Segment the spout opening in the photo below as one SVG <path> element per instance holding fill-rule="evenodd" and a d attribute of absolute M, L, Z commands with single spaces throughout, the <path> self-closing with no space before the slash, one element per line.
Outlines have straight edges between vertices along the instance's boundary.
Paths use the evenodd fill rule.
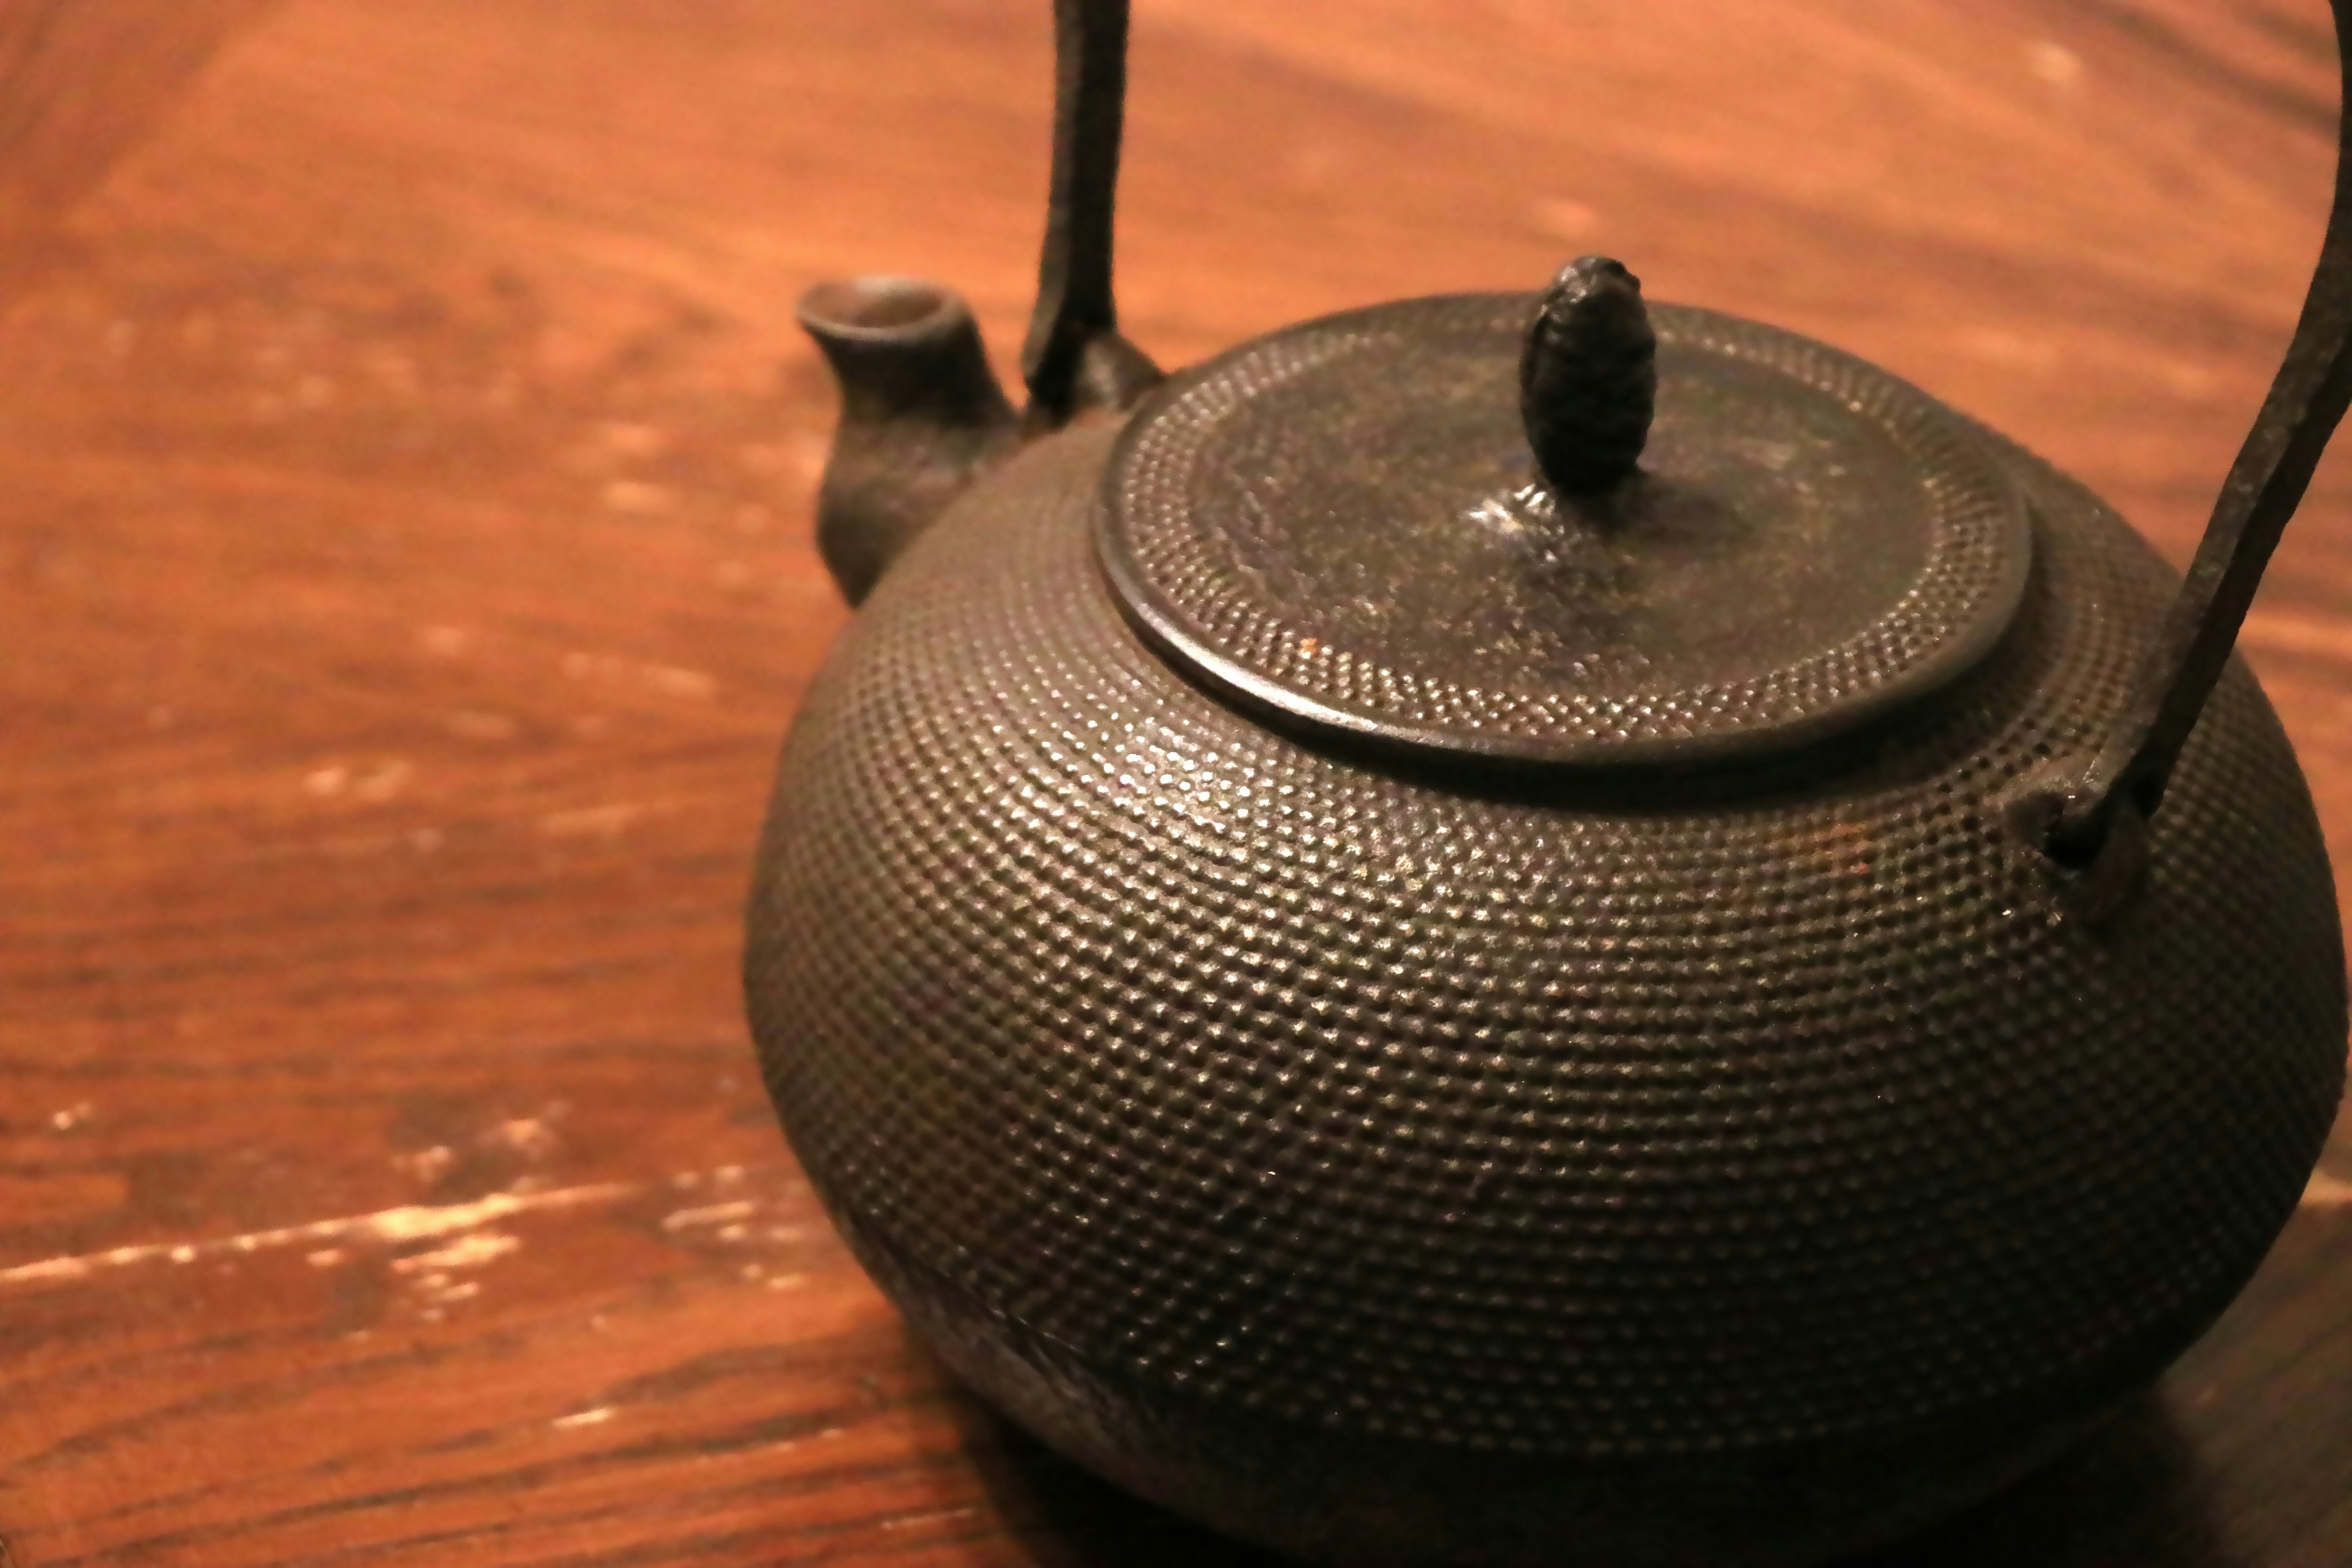
<path fill-rule="evenodd" d="M 986 466 L 1014 444 L 1018 422 L 991 368 L 976 321 L 961 296 L 940 283 L 887 275 L 866 275 L 818 284 L 801 297 L 797 315 L 835 374 L 843 402 L 841 421 L 820 489 L 818 525 L 819 548 L 848 601 L 857 603 L 897 554 Z"/>
<path fill-rule="evenodd" d="M 803 328 L 820 338 L 882 342 L 928 338 L 966 319 L 969 313 L 959 295 L 944 286 L 920 279 L 886 275 L 867 275 L 817 284 L 802 296 L 795 313 Z"/>

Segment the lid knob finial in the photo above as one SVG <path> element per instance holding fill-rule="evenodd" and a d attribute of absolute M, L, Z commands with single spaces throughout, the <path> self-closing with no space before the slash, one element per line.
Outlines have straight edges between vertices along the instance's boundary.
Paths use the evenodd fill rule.
<path fill-rule="evenodd" d="M 1622 264 L 1608 257 L 1586 256 L 1563 268 L 1542 295 L 1522 350 L 1519 370 L 1522 423 L 1543 476 L 1557 494 L 1588 494 L 1612 487 L 1633 472 L 1647 441 L 1656 399 L 1655 339 L 1638 280 Z"/>

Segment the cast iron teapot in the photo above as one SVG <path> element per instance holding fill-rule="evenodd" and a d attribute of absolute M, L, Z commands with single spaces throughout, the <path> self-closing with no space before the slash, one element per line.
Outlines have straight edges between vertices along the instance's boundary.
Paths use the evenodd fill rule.
<path fill-rule="evenodd" d="M 998 391 L 964 305 L 936 285 L 872 277 L 815 289 L 801 315 L 840 376 L 845 413 L 819 505 L 822 552 L 860 612 L 833 651 L 785 746 L 751 900 L 746 990 L 768 1083 L 790 1139 L 855 1252 L 951 1369 L 1053 1446 L 1131 1489 L 1235 1535 L 1334 1563 L 1812 1563 L 1888 1538 L 1981 1496 L 2044 1458 L 2156 1375 L 2237 1293 L 2294 1206 L 2343 1089 L 2346 960 L 2321 831 L 2288 740 L 2231 644 L 2260 573 L 2352 393 L 2352 210 L 2344 182 L 2303 320 L 2185 583 L 2084 488 L 1914 387 L 1820 342 L 1696 308 L 1647 304 L 1624 267 L 1587 258 L 1541 293 L 1410 300 L 1306 322 L 1167 378 L 1116 332 L 1109 260 L 1127 14 L 1119 0 L 1060 0 L 1056 161 L 1024 414 Z"/>

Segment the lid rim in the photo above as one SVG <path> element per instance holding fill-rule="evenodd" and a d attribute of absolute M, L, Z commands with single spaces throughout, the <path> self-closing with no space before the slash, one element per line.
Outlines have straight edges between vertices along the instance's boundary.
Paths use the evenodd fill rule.
<path fill-rule="evenodd" d="M 1361 744 L 1384 754 L 1427 762 L 1447 760 L 1533 771 L 1591 772 L 1700 768 L 1797 752 L 1871 725 L 1951 687 L 1986 660 L 2012 628 L 2014 616 L 1988 624 L 1951 647 L 1951 658 L 1918 667 L 1916 680 L 1885 683 L 1838 709 L 1811 711 L 1741 729 L 1691 735 L 1611 738 L 1547 748 L 1511 738 L 1384 721 L 1295 691 L 1192 638 L 1160 610 L 1108 552 L 1097 557 L 1120 613 L 1150 646 L 1183 673 L 1199 676 L 1216 694 L 1233 699 L 1244 711 L 1283 727 L 1296 721 L 1318 737 Z M 2018 572 L 2020 601 L 2031 569 Z"/>

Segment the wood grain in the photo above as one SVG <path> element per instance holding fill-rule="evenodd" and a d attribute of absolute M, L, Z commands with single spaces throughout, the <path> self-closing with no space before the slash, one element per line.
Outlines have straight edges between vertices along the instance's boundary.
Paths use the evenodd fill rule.
<path fill-rule="evenodd" d="M 969 291 L 1000 354 L 1018 342 L 1044 188 L 1048 38 L 1043 0 L 85 0 L 0 8 L 0 1531 L 10 1564 L 1231 1564 L 1237 1554 L 1068 1470 L 953 1394 L 845 1257 L 776 1136 L 752 1071 L 736 996 L 737 913 L 773 745 L 842 619 L 807 539 L 832 398 L 789 313 L 807 283 L 868 268 L 930 271 Z M 2325 214 L 2336 81 L 2319 0 L 1654 0 L 1647 4 L 1141 0 L 1122 238 L 1129 331 L 1169 363 L 1305 314 L 1400 294 L 1531 283 L 1580 250 L 1623 255 L 1655 293 L 1782 321 L 1871 356 L 2043 450 L 2183 558 L 2288 331 Z M 2335 1568 L 2352 1558 L 2352 1134 L 2250 1293 L 2149 1400 L 2049 1474 L 1883 1563 Z M 2340 874 L 2352 879 L 2352 467 L 2334 458 L 2282 552 L 2245 643 L 2306 760 Z"/>

